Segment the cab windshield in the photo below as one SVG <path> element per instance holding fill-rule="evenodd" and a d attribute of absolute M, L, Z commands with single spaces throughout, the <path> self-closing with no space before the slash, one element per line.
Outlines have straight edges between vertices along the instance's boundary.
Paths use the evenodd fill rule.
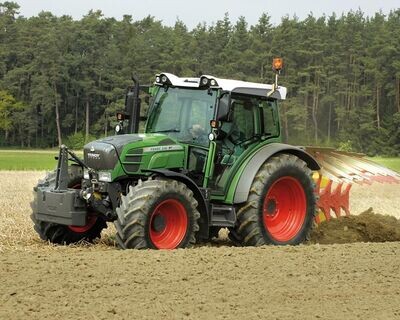
<path fill-rule="evenodd" d="M 214 108 L 216 101 L 217 92 L 214 90 L 194 89 L 174 87 L 160 88 L 155 98 L 149 117 L 146 130 L 147 133 L 163 133 L 181 142 L 205 146 L 209 145 L 208 135 L 210 131 L 210 122 L 213 118 Z"/>

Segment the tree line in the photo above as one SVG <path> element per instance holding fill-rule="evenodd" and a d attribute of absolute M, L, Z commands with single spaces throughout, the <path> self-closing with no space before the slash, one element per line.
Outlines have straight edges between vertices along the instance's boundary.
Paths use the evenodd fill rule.
<path fill-rule="evenodd" d="M 400 8 L 387 14 L 380 12 L 367 17 L 361 10 L 349 12 L 340 16 L 335 15 L 316 17 L 311 14 L 306 19 L 284 16 L 279 24 L 272 25 L 269 14 L 263 13 L 255 25 L 249 25 L 243 16 L 233 23 L 228 15 L 209 25 L 201 23 L 191 30 L 179 19 L 172 28 L 151 16 L 136 21 L 128 14 L 121 19 L 105 18 L 100 11 L 91 11 L 80 20 L 75 20 L 68 16 L 56 16 L 49 12 L 42 12 L 36 16 L 28 18 L 18 15 L 19 5 L 13 2 L 0 2 L 0 146 L 51 147 L 63 142 L 75 144 L 97 137 L 112 134 L 115 121 L 115 111 L 123 106 L 126 87 L 130 84 L 132 71 L 138 75 L 143 83 L 151 83 L 158 72 L 169 72 L 181 76 L 197 76 L 201 74 L 210 74 L 220 77 L 267 83 L 273 82 L 271 63 L 273 57 L 282 56 L 285 64 L 279 83 L 288 87 L 288 99 L 281 104 L 282 133 L 285 141 L 294 144 L 331 146 L 371 154 L 400 155 Z"/>

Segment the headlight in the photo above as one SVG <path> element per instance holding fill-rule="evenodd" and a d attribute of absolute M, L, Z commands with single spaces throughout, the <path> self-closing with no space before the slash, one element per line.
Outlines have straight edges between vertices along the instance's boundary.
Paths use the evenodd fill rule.
<path fill-rule="evenodd" d="M 101 181 L 106 182 L 110 182 L 112 181 L 112 177 L 111 172 L 107 171 L 100 171 L 98 174 L 98 180 Z"/>
<path fill-rule="evenodd" d="M 88 169 L 85 168 L 83 171 L 83 175 L 84 179 L 89 180 L 90 178 L 89 172 Z"/>

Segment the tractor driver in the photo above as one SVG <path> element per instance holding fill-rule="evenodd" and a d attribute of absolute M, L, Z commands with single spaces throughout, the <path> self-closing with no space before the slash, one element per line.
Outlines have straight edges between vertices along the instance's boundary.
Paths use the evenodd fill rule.
<path fill-rule="evenodd" d="M 213 103 L 209 101 L 205 100 L 196 99 L 191 102 L 190 115 L 189 115 L 187 132 L 188 140 L 190 140 L 197 144 L 207 147 L 209 143 L 208 135 L 210 134 L 209 124 L 213 117 Z"/>
<path fill-rule="evenodd" d="M 203 125 L 196 123 L 198 124 L 193 124 L 189 131 L 192 136 L 194 140 L 198 139 L 207 134 L 207 133 L 204 127 L 201 126 Z"/>

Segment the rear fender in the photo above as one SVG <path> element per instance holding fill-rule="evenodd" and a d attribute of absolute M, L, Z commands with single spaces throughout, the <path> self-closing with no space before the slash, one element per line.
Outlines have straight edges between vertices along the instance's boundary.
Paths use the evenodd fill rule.
<path fill-rule="evenodd" d="M 265 161 L 277 154 L 285 153 L 294 155 L 306 162 L 308 167 L 312 170 L 320 170 L 320 166 L 316 160 L 309 154 L 299 147 L 278 143 L 271 143 L 259 149 L 252 155 L 251 159 L 244 164 L 244 169 L 238 171 L 241 172 L 234 194 L 233 201 L 234 204 L 246 202 L 249 194 L 250 188 L 256 174 Z"/>
<path fill-rule="evenodd" d="M 180 173 L 168 170 L 162 169 L 149 169 L 145 171 L 156 173 L 155 174 L 163 176 L 167 178 L 173 179 L 183 183 L 193 192 L 194 197 L 198 203 L 198 210 L 200 213 L 199 226 L 198 237 L 204 239 L 208 239 L 209 231 L 209 227 L 210 215 L 208 202 L 199 188 L 194 181 L 185 175 Z"/>

